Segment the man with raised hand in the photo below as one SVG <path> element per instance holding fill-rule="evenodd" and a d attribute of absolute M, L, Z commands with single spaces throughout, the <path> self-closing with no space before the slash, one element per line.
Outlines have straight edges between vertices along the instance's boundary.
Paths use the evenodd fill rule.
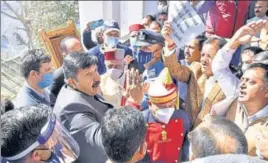
<path fill-rule="evenodd" d="M 188 86 L 188 98 L 186 104 L 186 111 L 189 116 L 194 127 L 201 123 L 205 115 L 209 114 L 211 109 L 212 105 L 226 98 L 224 94 L 213 75 L 211 65 L 214 58 L 218 50 L 222 48 L 226 41 L 218 37 L 213 37 L 209 38 L 204 42 L 203 47 L 201 53 L 201 62 L 193 62 L 189 68 L 189 66 L 185 66 L 179 63 L 176 54 L 176 45 L 171 36 L 173 32 L 170 22 L 166 22 L 162 30 L 162 33 L 166 41 L 164 49 L 163 57 L 165 66 L 168 68 L 172 76 L 177 80 L 186 83 Z"/>
<path fill-rule="evenodd" d="M 261 30 L 267 21 L 262 20 L 257 22 L 252 22 L 240 28 L 230 40 L 226 45 L 226 46 L 219 51 L 214 60 L 212 65 L 214 74 L 219 84 L 225 95 L 229 100 L 226 106 L 218 104 L 214 106 L 212 110 L 212 114 L 222 115 L 226 115 L 227 118 L 235 121 L 235 122 L 242 130 L 246 136 L 248 143 L 248 155 L 256 155 L 256 146 L 255 146 L 258 136 L 260 136 L 262 132 L 267 131 L 268 113 L 268 77 L 267 75 L 268 65 L 264 63 L 254 63 L 250 65 L 245 71 L 240 81 L 231 72 L 229 68 L 229 64 L 233 54 L 236 49 L 240 44 L 244 44 L 248 43 L 251 39 L 257 32 Z"/>

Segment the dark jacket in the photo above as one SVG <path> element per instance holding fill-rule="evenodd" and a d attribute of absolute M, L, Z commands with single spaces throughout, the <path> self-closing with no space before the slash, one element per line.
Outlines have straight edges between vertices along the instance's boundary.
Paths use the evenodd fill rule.
<path fill-rule="evenodd" d="M 88 50 L 96 46 L 97 46 L 97 44 L 93 42 L 92 38 L 91 34 L 92 36 L 92 31 L 87 31 L 85 28 L 83 31 L 82 40 L 83 44 L 87 50 Z"/>
<path fill-rule="evenodd" d="M 60 91 L 60 90 L 65 83 L 64 80 L 64 76 L 63 67 L 61 67 L 57 69 L 53 72 L 53 82 L 51 86 L 51 93 L 55 94 L 53 95 L 57 97 Z"/>
<path fill-rule="evenodd" d="M 61 122 L 75 139 L 79 145 L 80 149 L 80 154 L 78 158 L 74 163 L 102 163 L 106 162 L 107 158 L 103 148 L 101 139 L 100 130 L 100 123 L 105 113 L 108 109 L 113 108 L 113 106 L 105 102 L 102 97 L 98 95 L 94 96 L 89 96 L 72 88 L 68 85 L 64 85 L 61 90 L 59 94 L 53 111 Z"/>

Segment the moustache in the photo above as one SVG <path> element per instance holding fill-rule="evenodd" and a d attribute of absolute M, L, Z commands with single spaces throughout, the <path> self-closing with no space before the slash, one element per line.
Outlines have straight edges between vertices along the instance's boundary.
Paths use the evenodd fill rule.
<path fill-rule="evenodd" d="M 93 85 L 92 86 L 93 88 L 97 88 L 100 84 L 100 81 L 95 81 Z"/>

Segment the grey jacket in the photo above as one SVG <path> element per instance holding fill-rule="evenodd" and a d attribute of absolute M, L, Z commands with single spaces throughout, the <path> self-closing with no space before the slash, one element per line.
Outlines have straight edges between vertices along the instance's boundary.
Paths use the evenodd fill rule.
<path fill-rule="evenodd" d="M 103 98 L 98 95 L 94 96 L 89 96 L 83 93 L 73 89 L 69 85 L 64 85 L 58 95 L 56 103 L 53 111 L 61 122 L 67 129 L 78 143 L 80 148 L 80 154 L 78 158 L 75 162 L 78 163 L 104 163 L 107 161 L 107 157 L 104 151 L 102 144 L 100 133 L 100 123 L 104 114 L 108 109 L 113 108 L 113 106 L 105 102 Z"/>
<path fill-rule="evenodd" d="M 55 103 L 56 97 L 48 91 L 49 90 L 44 89 L 44 94 L 41 94 L 35 91 L 31 88 L 30 88 L 26 82 L 25 82 L 23 86 L 20 90 L 14 102 L 15 106 L 15 108 L 19 108 L 21 107 L 33 105 L 42 104 L 49 105 L 47 106 L 53 107 Z"/>

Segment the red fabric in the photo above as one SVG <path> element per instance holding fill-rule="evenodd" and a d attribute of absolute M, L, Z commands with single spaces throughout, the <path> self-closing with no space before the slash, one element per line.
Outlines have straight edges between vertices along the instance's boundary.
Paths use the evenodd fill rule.
<path fill-rule="evenodd" d="M 133 31 L 138 31 L 142 29 L 146 29 L 145 28 L 143 25 L 139 24 L 134 24 L 130 26 L 129 29 L 129 33 L 131 33 Z"/>
<path fill-rule="evenodd" d="M 105 60 L 116 60 L 115 53 L 116 55 L 116 51 L 106 51 L 105 53 L 104 51 Z"/>
<path fill-rule="evenodd" d="M 163 124 L 158 123 L 154 122 L 155 123 L 149 123 L 147 129 L 146 141 L 147 145 L 147 152 L 149 156 L 151 161 L 159 161 L 168 163 L 172 163 L 179 162 L 179 160 L 177 160 L 181 150 L 184 138 L 184 136 L 183 131 L 184 133 L 183 120 L 181 119 L 171 119 L 169 123 L 163 128 Z M 163 142 L 162 135 L 162 131 L 166 131 L 167 135 L 167 139 Z"/>
<path fill-rule="evenodd" d="M 206 23 L 206 32 L 210 34 L 215 34 L 221 37 L 227 38 L 231 38 L 238 29 L 245 24 L 246 20 L 246 14 L 248 10 L 249 4 L 250 6 L 250 1 L 238 1 L 238 6 L 236 10 L 235 0 L 218 0 L 220 1 L 216 1 L 216 6 L 211 8 L 208 13 L 208 15 Z M 236 15 L 236 11 L 237 9 L 237 13 Z"/>

